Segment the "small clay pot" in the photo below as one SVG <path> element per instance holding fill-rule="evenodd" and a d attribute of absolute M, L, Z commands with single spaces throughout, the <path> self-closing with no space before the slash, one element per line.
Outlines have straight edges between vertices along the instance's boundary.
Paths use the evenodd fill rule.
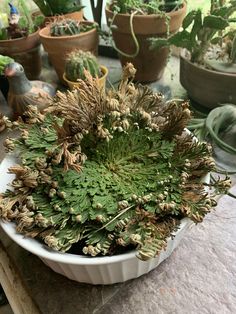
<path fill-rule="evenodd" d="M 182 50 L 180 58 L 180 81 L 183 87 L 187 90 L 189 97 L 195 101 L 203 106 L 211 109 L 219 106 L 226 103 L 231 103 L 236 105 L 236 74 L 224 73 L 211 70 L 205 68 L 189 61 L 186 56 L 186 50 Z"/>
<path fill-rule="evenodd" d="M 108 70 L 107 67 L 103 66 L 100 66 L 100 69 L 102 73 L 102 76 L 98 78 L 98 84 L 100 88 L 101 89 L 105 89 L 106 83 L 106 79 L 108 74 Z M 75 89 L 73 88 L 77 88 L 79 87 L 79 83 L 78 82 L 74 82 L 67 79 L 65 74 L 64 72 L 63 77 L 64 81 L 66 82 L 70 89 L 71 90 Z"/>
<path fill-rule="evenodd" d="M 84 51 L 90 51 L 97 56 L 98 46 L 98 33 L 95 28 L 83 33 L 77 34 L 79 35 L 54 37 L 50 35 L 50 26 L 46 26 L 45 28 L 41 29 L 39 33 L 41 41 L 45 50 L 47 51 L 49 59 L 55 69 L 60 80 L 64 84 L 66 84 L 63 79 L 63 75 L 65 66 L 65 61 L 68 54 L 72 51 L 76 49 L 80 49 Z M 84 24 L 91 25 L 94 23 L 92 22 L 83 21 Z"/>
<path fill-rule="evenodd" d="M 41 59 L 40 48 L 40 44 L 39 31 L 38 31 L 28 36 L 16 39 L 6 40 L 0 40 L 0 54 L 11 57 L 17 62 L 21 64 L 24 68 L 27 77 L 31 80 L 37 79 L 40 75 L 42 64 Z"/>
<path fill-rule="evenodd" d="M 147 40 L 153 37 L 165 37 L 167 32 L 167 27 L 165 18 L 155 14 L 150 15 L 135 15 L 133 19 L 133 26 L 134 32 L 139 44 L 140 49 L 138 55 L 132 59 L 119 54 L 119 58 L 123 67 L 127 62 L 131 62 L 137 70 L 135 78 L 136 81 L 145 82 L 151 82 L 160 79 L 163 74 L 166 64 L 169 52 L 168 48 L 162 48 L 158 50 L 150 50 L 150 42 Z M 114 13 L 111 11 L 110 6 L 107 6 L 106 11 L 107 22 L 110 26 L 110 21 L 114 19 L 113 24 L 115 26 L 112 30 L 113 39 L 117 48 L 129 55 L 134 53 L 136 49 L 130 30 L 130 14 L 118 14 L 114 17 Z M 176 11 L 165 13 L 169 18 L 169 22 L 170 32 L 173 33 L 177 31 L 181 25 L 186 13 L 186 3 L 184 3 L 182 8 Z"/>

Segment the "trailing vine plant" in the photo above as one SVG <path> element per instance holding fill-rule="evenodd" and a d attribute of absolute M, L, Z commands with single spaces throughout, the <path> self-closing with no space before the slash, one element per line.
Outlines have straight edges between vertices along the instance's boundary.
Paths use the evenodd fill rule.
<path fill-rule="evenodd" d="M 8 170 L 16 176 L 11 184 L 11 188 L 1 195 L 0 216 L 3 220 L 15 222 L 17 231 L 46 243 L 50 248 L 64 252 L 73 248 L 74 253 L 93 256 L 118 254 L 125 249 L 135 248 L 140 259 L 145 260 L 155 257 L 166 247 L 167 240 L 178 228 L 182 219 L 186 216 L 196 223 L 201 222 L 206 214 L 216 205 L 214 195 L 225 193 L 231 184 L 229 178 L 219 179 L 206 191 L 202 178 L 210 171 L 215 169 L 215 163 L 211 156 L 211 150 L 208 144 L 198 142 L 185 128 L 191 116 L 187 102 L 179 103 L 172 101 L 165 102 L 162 95 L 154 92 L 147 87 L 139 85 L 135 86 L 132 82 L 136 71 L 130 63 L 123 70 L 123 77 L 118 90 L 101 91 L 96 80 L 87 73 L 87 82 L 79 80 L 79 89 L 65 93 L 59 92 L 45 112 L 39 113 L 36 107 L 30 107 L 21 120 L 13 123 L 5 120 L 6 125 L 21 129 L 21 136 L 17 139 L 7 139 L 4 144 L 8 152 L 14 151 L 20 162 Z"/>

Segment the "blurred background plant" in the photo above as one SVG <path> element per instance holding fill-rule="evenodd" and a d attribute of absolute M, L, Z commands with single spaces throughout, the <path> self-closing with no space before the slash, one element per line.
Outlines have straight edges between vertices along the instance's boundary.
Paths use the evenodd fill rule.
<path fill-rule="evenodd" d="M 192 0 L 188 0 L 190 1 L 187 1 L 188 6 L 188 10 L 190 10 L 200 8 L 205 12 L 207 12 L 208 8 L 209 8 L 210 0 L 200 0 L 196 1 Z M 84 11 L 85 16 L 88 20 L 92 20 L 92 11 L 90 5 L 90 1 L 86 0 L 82 0 L 80 1 L 81 5 L 85 6 Z M 1 0 L 0 3 L 0 12 L 9 12 L 8 5 L 9 0 Z M 37 7 L 33 0 L 27 0 L 27 5 L 30 9 L 32 11 L 36 11 Z M 105 14 L 103 12 L 102 24 L 106 24 Z M 12 3 L 17 6 L 18 2 L 18 0 L 13 0 Z M 105 6 L 108 1 L 103 1 L 103 10 Z M 73 2 L 68 0 L 65 2 Z"/>
<path fill-rule="evenodd" d="M 83 7 L 80 0 L 75 0 L 71 1 L 65 0 L 33 0 L 35 4 L 39 7 L 40 11 L 46 16 L 53 16 L 63 14 L 71 13 L 76 11 L 80 11 Z"/>
<path fill-rule="evenodd" d="M 36 31 L 38 27 L 42 24 L 43 16 L 38 16 L 33 19 L 31 13 L 32 9 L 32 5 L 28 5 L 28 1 L 22 0 L 15 1 L 11 1 L 10 3 L 7 1 L 3 1 L 0 6 L 0 40 L 5 40 L 18 38 L 26 36 Z M 13 11 L 15 15 L 19 15 L 19 20 L 11 24 L 11 16 Z M 12 12 L 12 8 L 9 7 L 13 5 L 14 9 Z"/>

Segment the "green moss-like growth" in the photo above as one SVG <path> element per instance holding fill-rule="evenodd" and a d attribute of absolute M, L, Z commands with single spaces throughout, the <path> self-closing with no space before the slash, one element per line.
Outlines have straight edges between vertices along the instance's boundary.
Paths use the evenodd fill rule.
<path fill-rule="evenodd" d="M 85 52 L 81 50 L 75 50 L 70 53 L 67 57 L 65 65 L 65 71 L 67 79 L 71 81 L 75 82 L 79 79 L 85 80 L 83 79 L 87 78 L 85 76 L 85 70 L 87 71 L 95 78 L 100 76 L 100 71 L 98 62 L 95 56 L 90 52 Z"/>
<path fill-rule="evenodd" d="M 187 103 L 178 104 L 174 101 L 164 102 L 162 95 L 154 93 L 146 87 L 139 86 L 135 87 L 129 80 L 136 72 L 130 63 L 124 70 L 123 78 L 117 91 L 111 90 L 106 93 L 97 86 L 97 82 L 88 75 L 86 82 L 81 80 L 79 89 L 65 94 L 59 92 L 46 113 L 41 115 L 33 106 L 24 117 L 27 124 L 19 124 L 22 134 L 18 140 L 7 139 L 5 143 L 8 150 L 14 150 L 18 153 L 21 163 L 8 170 L 17 176 L 12 183 L 13 191 L 8 191 L 3 194 L 0 206 L 0 215 L 3 219 L 15 221 L 18 232 L 40 239 L 53 249 L 66 252 L 76 243 L 82 248 L 82 252 L 91 256 L 116 254 L 120 249 L 132 246 L 137 249 L 139 258 L 146 260 L 156 256 L 166 245 L 168 237 L 176 230 L 182 218 L 188 217 L 195 222 L 200 222 L 216 203 L 213 197 L 216 193 L 224 193 L 229 186 L 229 179 L 215 182 L 212 192 L 206 192 L 201 178 L 215 167 L 207 144 L 196 142 L 192 135 L 185 131 L 185 127 L 191 115 Z"/>

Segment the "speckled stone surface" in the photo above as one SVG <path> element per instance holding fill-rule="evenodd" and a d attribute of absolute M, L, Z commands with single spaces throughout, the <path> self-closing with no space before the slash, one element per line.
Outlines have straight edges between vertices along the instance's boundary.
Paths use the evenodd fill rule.
<path fill-rule="evenodd" d="M 170 257 L 157 268 L 148 274 L 125 283 L 108 286 L 94 286 L 73 282 L 53 272 L 36 257 L 24 250 L 14 243 L 0 230 L 0 237 L 20 272 L 25 283 L 35 301 L 39 306 L 43 314 L 85 314 L 90 313 L 119 314 L 232 314 L 236 313 L 236 200 L 227 196 L 220 198 L 216 211 L 208 215 L 203 223 L 193 227 L 188 232 L 178 247 Z M 177 61 L 173 58 L 171 65 L 167 69 L 163 79 L 151 87 L 165 92 L 167 96 L 180 97 L 185 95 L 178 82 L 178 74 L 171 73 L 174 64 L 177 69 Z M 110 81 L 114 82 L 119 79 L 120 69 L 118 61 L 101 59 L 110 69 Z M 2 133 L 0 137 L 1 144 L 0 153 L 0 160 L 4 157 L 2 141 L 6 134 Z M 47 77 L 52 75 L 50 68 L 45 68 L 42 76 Z M 236 184 L 231 191 L 236 194 Z M 2 107 L 4 102 L 0 101 Z"/>

